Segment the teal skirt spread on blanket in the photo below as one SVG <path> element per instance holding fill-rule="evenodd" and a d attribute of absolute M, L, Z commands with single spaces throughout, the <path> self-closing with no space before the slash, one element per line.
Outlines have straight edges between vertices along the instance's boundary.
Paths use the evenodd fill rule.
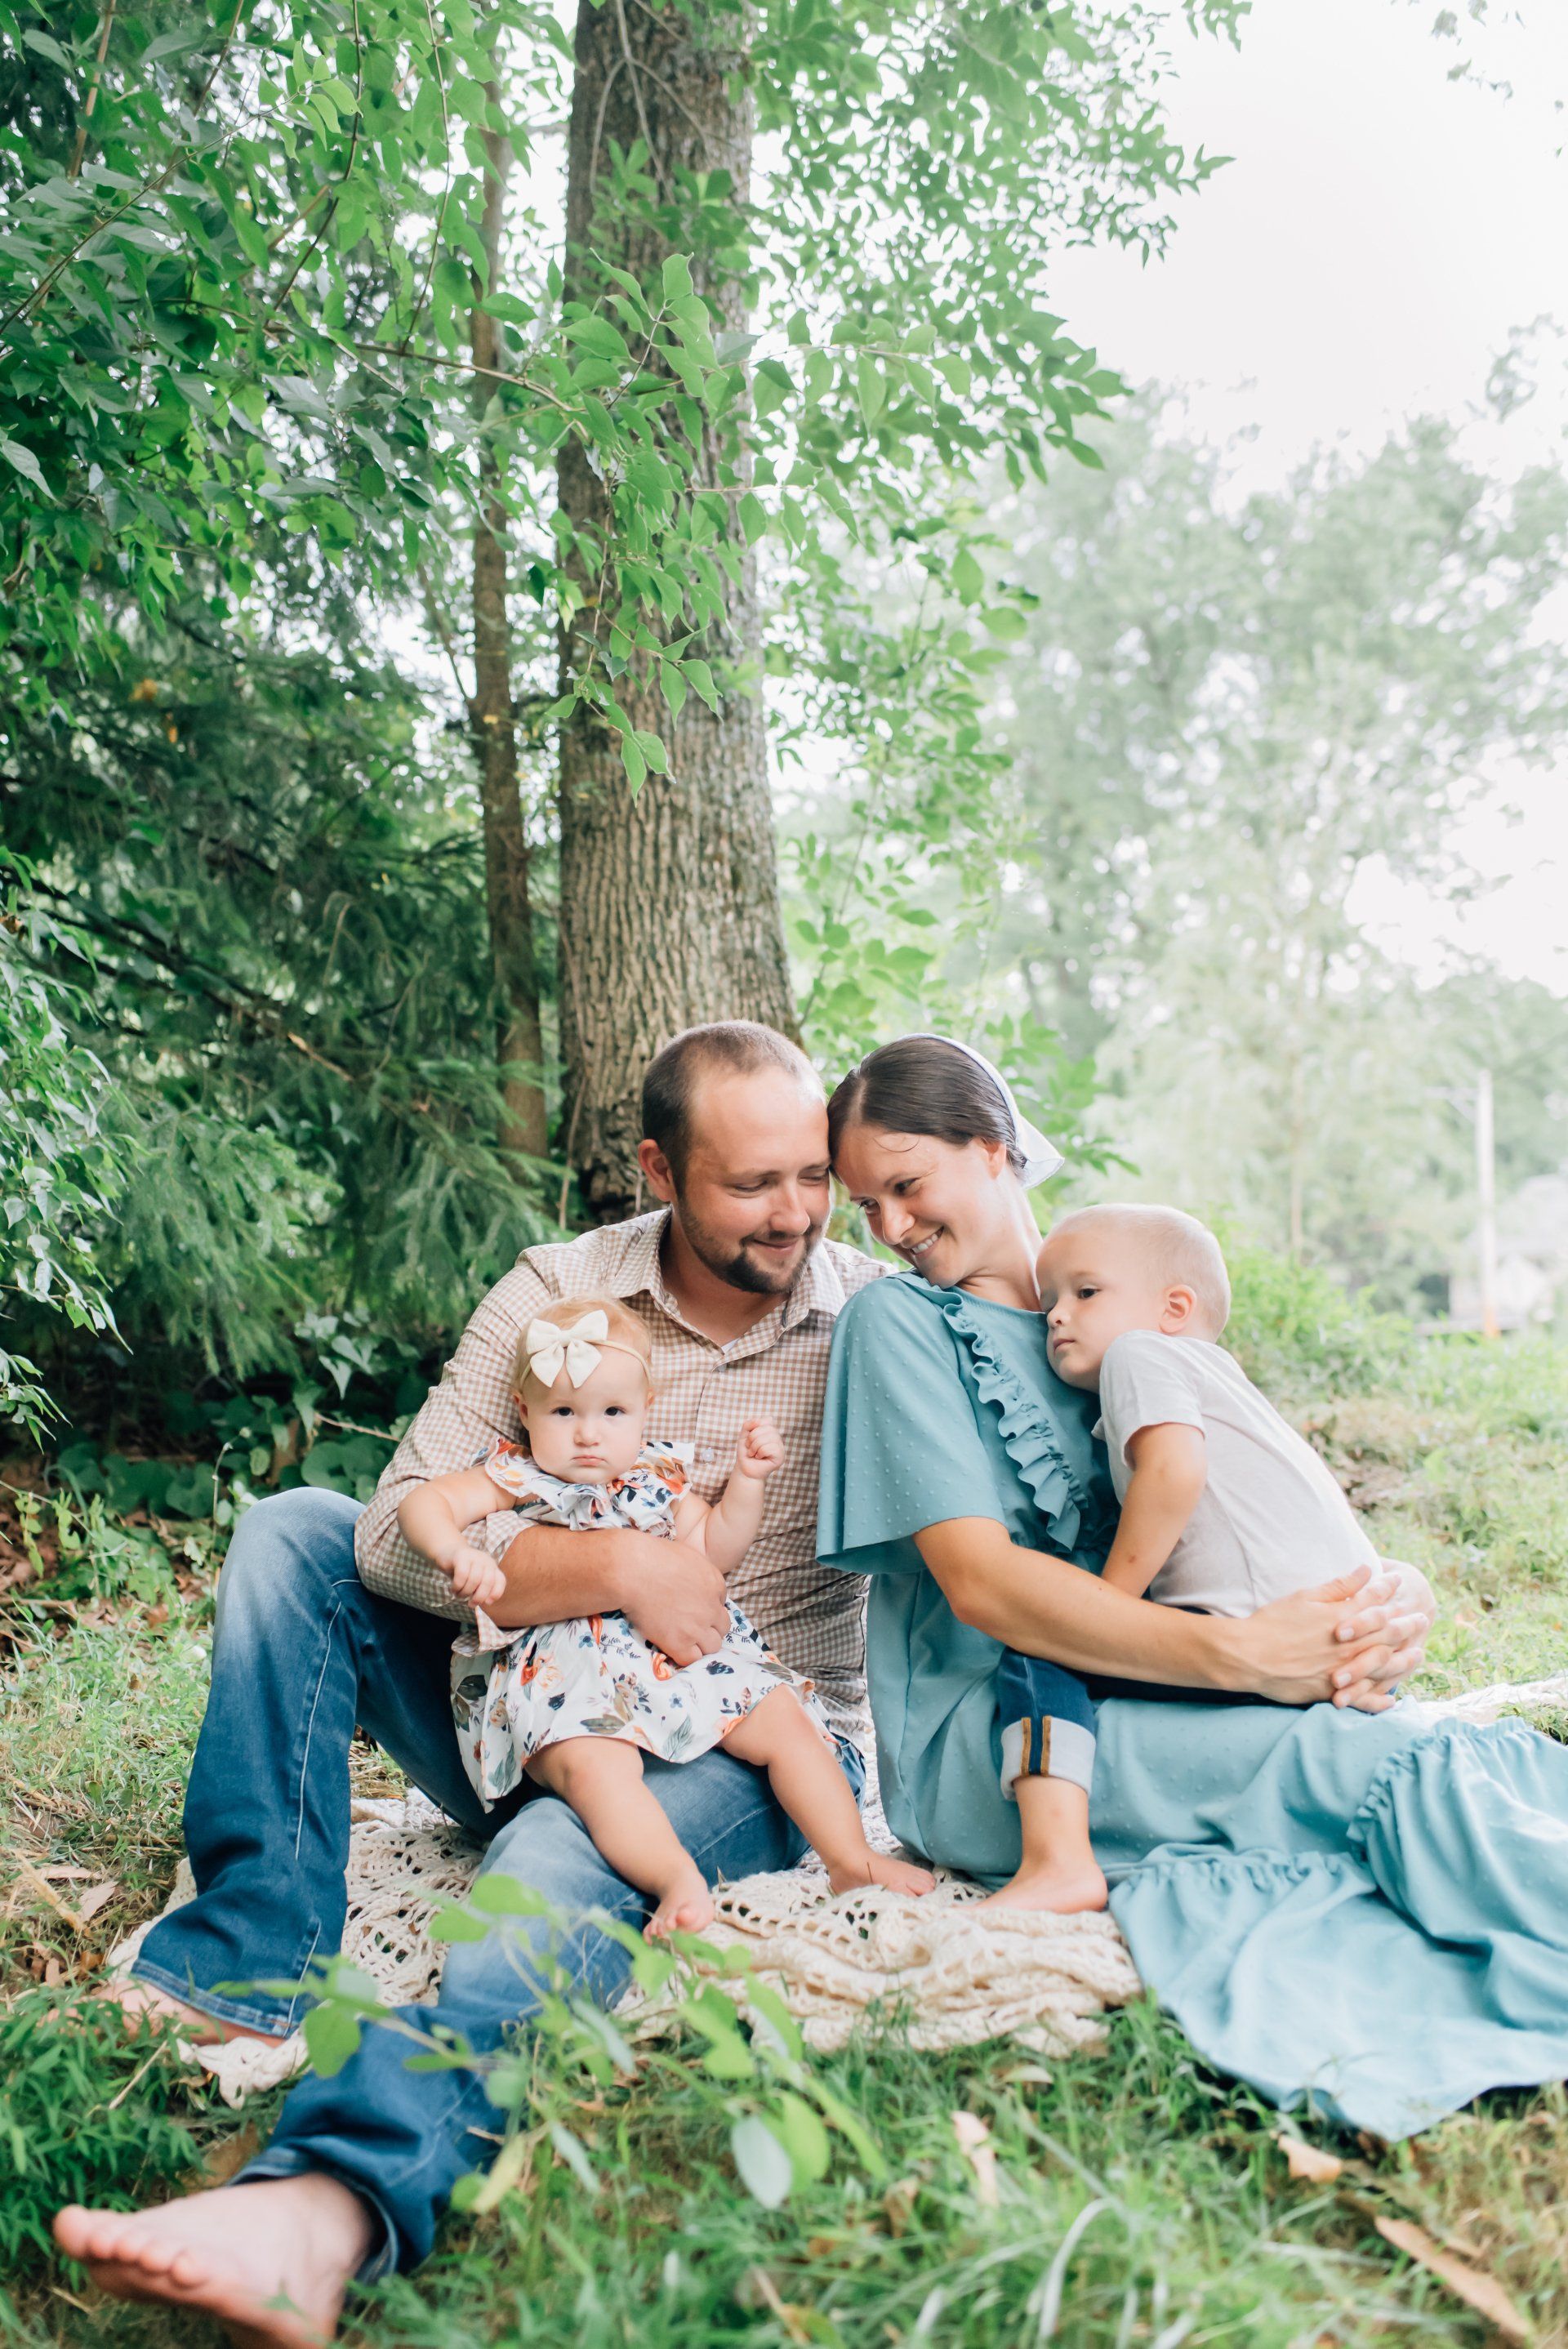
<path fill-rule="evenodd" d="M 1205 2058 L 1285 2107 L 1310 2098 L 1325 2114 L 1391 2140 L 1416 2131 L 1487 2089 L 1568 2077 L 1568 1750 L 1514 1723 L 1481 1727 L 1445 1720 L 1408 1701 L 1384 1713 L 1114 1700 L 1099 1706 L 1091 1828 L 1117 1917 L 1140 1974 Z M 897 1836 L 932 1860 L 993 1883 L 1012 1873 L 1021 1857 L 1016 1808 L 1001 1795 L 996 1641 L 954 1618 L 913 1542 L 922 1527 L 954 1518 L 990 1517 L 1053 1572 L 1099 1567 L 1115 1519 L 1102 1448 L 1092 1441 L 1093 1400 L 1064 1387 L 1048 1367 L 1040 1317 L 901 1277 L 862 1288 L 838 1318 L 824 1414 L 818 1552 L 825 1564 L 870 1576 L 867 1658 L 885 1811 Z"/>
<path fill-rule="evenodd" d="M 1413 1702 L 1377 1717 L 1335 1711 L 1140 1704 L 1115 1700 L 1101 1706 L 1093 1823 L 1095 1847 L 1112 1880 L 1111 1907 L 1141 1976 L 1204 2056 L 1284 2107 L 1309 2100 L 1328 2116 L 1393 2140 L 1420 2129 L 1488 2088 L 1538 2084 L 1568 2076 L 1568 1750 L 1515 1722 L 1481 1726 L 1440 1719 Z"/>

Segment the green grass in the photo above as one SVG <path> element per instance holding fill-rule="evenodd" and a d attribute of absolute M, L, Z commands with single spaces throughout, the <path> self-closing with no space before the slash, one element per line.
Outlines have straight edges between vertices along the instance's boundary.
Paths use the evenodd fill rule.
<path fill-rule="evenodd" d="M 1560 2091 L 1495 2097 L 1391 2154 L 1295 2125 L 1347 2159 L 1327 2184 L 1293 2181 L 1277 2142 L 1281 2117 L 1208 2072 L 1147 2002 L 1112 2019 L 1107 2052 L 1043 2067 L 1011 2043 L 944 2058 L 912 2054 L 895 2035 L 854 2045 L 824 2068 L 875 2139 L 884 2168 L 873 2178 L 848 2160 L 767 2213 L 739 2189 L 714 2105 L 676 2055 L 659 2056 L 633 2085 L 581 2090 L 568 2117 L 600 2180 L 594 2193 L 544 2144 L 525 2186 L 484 2219 L 451 2222 L 426 2270 L 378 2290 L 356 2320 L 372 2349 L 462 2349 L 569 2342 L 577 2349 L 821 2343 L 842 2349 L 1018 2349 L 1040 2340 L 1112 2349 L 1228 2342 L 1280 2349 L 1406 2339 L 1477 2345 L 1491 2336 L 1484 2323 L 1376 2232 L 1377 2217 L 1412 2220 L 1499 2280 L 1530 2317 L 1542 2349 L 1568 2343 L 1568 2103 Z M 1378 1546 L 1424 1566 L 1446 1607 L 1423 1686 L 1433 1692 L 1568 1670 L 1568 1507 L 1561 1465 L 1568 1426 L 1568 1356 L 1542 1343 L 1489 1349 L 1372 1320 L 1290 1268 L 1241 1268 L 1238 1349 L 1355 1489 Z M 205 1605 L 188 1591 L 163 1618 L 141 1599 L 97 1624 L 28 1633 L 0 1698 L 5 1853 L 92 1868 L 121 1889 L 84 1938 L 0 1857 L 0 1986 L 32 1985 L 51 1956 L 68 1982 L 162 1893 L 176 1860 L 180 1792 L 203 1695 Z M 123 2193 L 184 2168 L 183 2128 L 206 2157 L 238 2126 L 154 2065 L 122 2107 L 145 2122 L 120 2145 L 41 2131 L 42 2188 L 90 2157 Z M 15 2252 L 0 2333 L 41 2349 L 211 2341 L 194 2321 L 78 2304 L 80 2286 Z M 89 2118 L 125 2084 L 125 2058 L 94 2041 L 77 2052 L 73 2092 Z M 979 2116 L 995 2158 L 993 2196 L 954 2133 L 954 2112 Z"/>

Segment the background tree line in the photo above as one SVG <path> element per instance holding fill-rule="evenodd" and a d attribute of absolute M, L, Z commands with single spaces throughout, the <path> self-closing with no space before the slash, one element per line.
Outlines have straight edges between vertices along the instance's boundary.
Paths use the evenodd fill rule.
<path fill-rule="evenodd" d="M 1257 1114 L 1234 1204 L 1283 1228 L 1361 1278 L 1386 1264 L 1387 1186 L 1340 1180 L 1359 1146 L 1336 1081 L 1340 1030 L 1398 995 L 1346 912 L 1349 882 L 1370 856 L 1429 874 L 1475 760 L 1495 744 L 1543 752 L 1560 734 L 1560 678 L 1508 624 L 1543 599 L 1563 552 L 1560 483 L 1545 478 L 1501 499 L 1436 432 L 1237 519 L 1206 455 L 1126 411 L 1118 378 L 1048 307 L 1050 257 L 1068 239 L 1161 244 L 1173 200 L 1212 168 L 1171 145 L 1158 120 L 1161 16 L 1152 6 L 584 1 L 572 39 L 547 8 L 271 0 L 0 0 L 0 843 L 7 896 L 0 943 L 5 1396 L 39 1424 L 51 1385 L 80 1425 L 179 1392 L 305 1381 L 328 1397 L 374 1367 L 391 1392 L 529 1237 L 634 1206 L 635 1083 L 649 1050 L 687 1020 L 745 1011 L 797 1030 L 830 1071 L 912 1017 L 988 1038 L 1083 1163 L 1132 1155 L 1165 1180 L 1164 1137 L 1216 1132 L 1229 1083 Z M 1196 1049 L 1169 1106 L 1153 1078 L 1176 1013 Z M 1239 0 L 1202 0 L 1197 20 L 1233 35 Z M 1452 1114 L 1410 1088 L 1408 1123 Z M 1329 725 L 1331 783 L 1308 755 Z"/>

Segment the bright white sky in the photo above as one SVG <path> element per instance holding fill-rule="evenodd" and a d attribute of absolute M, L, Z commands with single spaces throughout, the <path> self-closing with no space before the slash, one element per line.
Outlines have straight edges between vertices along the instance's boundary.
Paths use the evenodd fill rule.
<path fill-rule="evenodd" d="M 1217 441 L 1254 431 L 1237 477 L 1247 486 L 1276 482 L 1319 440 L 1368 450 L 1402 420 L 1421 411 L 1473 417 L 1492 363 L 1515 328 L 1556 320 L 1538 337 L 1542 392 L 1504 426 L 1476 422 L 1474 453 L 1505 474 L 1542 458 L 1568 462 L 1568 0 L 1491 0 L 1494 13 L 1524 20 L 1466 30 L 1467 47 L 1432 39 L 1433 0 L 1256 0 L 1237 50 L 1173 27 L 1166 118 L 1180 142 L 1235 159 L 1182 212 L 1166 259 L 1149 264 L 1119 251 L 1066 254 L 1052 277 L 1052 306 L 1127 378 L 1182 387 L 1192 428 Z M 1391 949 L 1436 976 L 1455 947 L 1568 993 L 1568 772 L 1504 777 L 1493 805 L 1467 823 L 1454 843 L 1497 885 L 1463 915 L 1388 884 L 1368 887 L 1360 910 Z M 1461 55 L 1512 85 L 1511 98 L 1447 78 Z"/>

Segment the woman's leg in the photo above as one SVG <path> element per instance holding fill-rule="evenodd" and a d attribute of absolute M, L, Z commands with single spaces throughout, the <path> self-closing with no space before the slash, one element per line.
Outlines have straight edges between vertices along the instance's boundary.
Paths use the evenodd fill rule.
<path fill-rule="evenodd" d="M 1088 1830 L 1088 1798 L 1095 1753 L 1094 1711 L 1080 1678 L 1043 1659 L 1006 1651 L 996 1673 L 1002 1725 L 1002 1790 L 1019 1808 L 1024 1858 L 1016 1875 L 985 1904 L 1072 1913 L 1105 1908 L 1108 1895 L 1105 1878 L 1094 1857 Z"/>
<path fill-rule="evenodd" d="M 932 1890 L 935 1880 L 927 1870 L 873 1850 L 866 1843 L 856 1802 L 840 1764 L 794 1693 L 780 1686 L 735 1724 L 723 1740 L 724 1751 L 767 1770 L 774 1796 L 825 1861 L 835 1893 L 872 1883 L 895 1890 L 918 1894 Z"/>
<path fill-rule="evenodd" d="M 535 1754 L 528 1765 L 530 1775 L 566 1802 L 582 1820 L 601 1856 L 620 1878 L 640 1890 L 657 1896 L 657 1905 L 645 1930 L 649 1938 L 660 1938 L 676 1930 L 700 1932 L 713 1919 L 713 1900 L 697 1864 L 681 1843 L 661 1806 L 645 1785 L 640 1751 L 629 1743 L 606 1735 L 569 1738 Z"/>

